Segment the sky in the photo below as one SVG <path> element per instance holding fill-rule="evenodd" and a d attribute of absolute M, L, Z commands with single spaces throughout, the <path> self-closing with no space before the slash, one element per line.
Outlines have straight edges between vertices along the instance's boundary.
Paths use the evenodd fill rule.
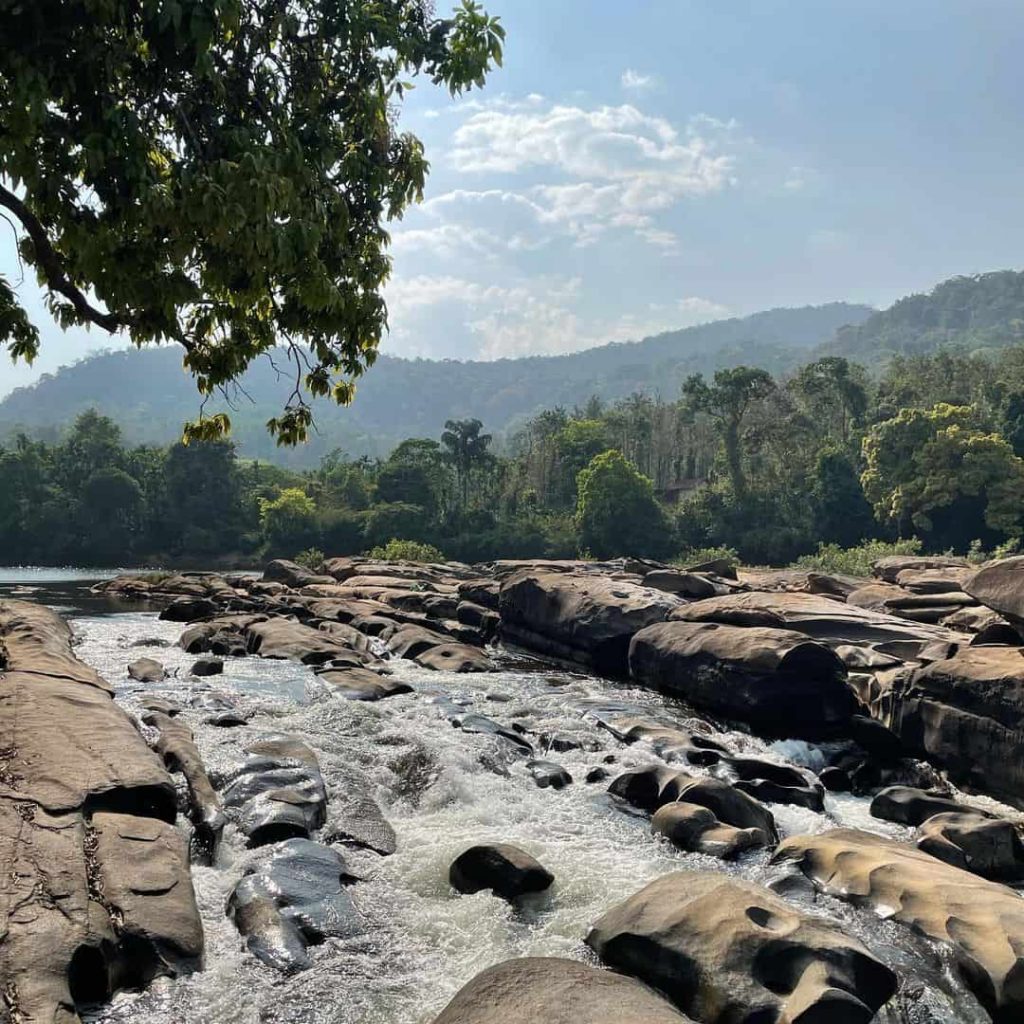
<path fill-rule="evenodd" d="M 764 309 L 844 300 L 882 306 L 955 274 L 1024 267 L 1024 116 L 1024 3 L 1003 0 L 483 0 L 508 30 L 504 63 L 483 89 L 454 100 L 422 79 L 407 100 L 400 123 L 423 140 L 431 167 L 425 202 L 392 226 L 394 273 L 387 290 L 392 329 L 381 350 L 393 355 L 486 359 L 566 352 Z M 112 347 L 110 338 L 97 330 L 63 333 L 51 323 L 32 280 L 19 290 L 44 334 L 43 355 L 31 369 L 0 360 L 0 395 L 97 349 Z M 0 273 L 19 277 L 11 239 L 0 234 Z"/>

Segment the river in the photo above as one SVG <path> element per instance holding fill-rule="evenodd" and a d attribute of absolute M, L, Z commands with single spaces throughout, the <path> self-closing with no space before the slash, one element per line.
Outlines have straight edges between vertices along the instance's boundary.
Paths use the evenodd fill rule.
<path fill-rule="evenodd" d="M 192 868 L 207 944 L 204 970 L 178 980 L 160 979 L 143 993 L 122 993 L 85 1016 L 93 1024 L 265 1024 L 429 1024 L 456 991 L 482 969 L 509 957 L 547 955 L 597 962 L 581 940 L 601 913 L 660 875 L 686 867 L 730 871 L 764 884 L 777 876 L 762 850 L 731 864 L 678 850 L 651 833 L 648 817 L 625 811 L 605 793 L 606 784 L 586 784 L 587 771 L 613 757 L 609 772 L 658 760 L 649 750 L 625 747 L 587 715 L 608 702 L 681 724 L 693 713 L 669 698 L 496 650 L 499 673 L 462 675 L 430 671 L 410 662 L 394 661 L 395 674 L 415 691 L 373 704 L 343 701 L 327 692 L 309 669 L 290 662 L 244 658 L 226 659 L 224 675 L 203 681 L 187 674 L 193 659 L 175 645 L 183 626 L 158 620 L 156 610 L 116 604 L 89 592 L 92 581 L 114 574 L 72 570 L 0 570 L 0 593 L 50 604 L 72 619 L 79 655 L 115 685 L 117 700 L 133 715 L 142 697 L 157 694 L 181 704 L 211 772 L 241 761 L 243 743 L 261 732 L 298 734 L 315 749 L 332 799 L 356 781 L 369 787 L 397 832 L 398 852 L 386 858 L 367 851 L 345 851 L 350 865 L 363 879 L 350 890 L 368 925 L 360 938 L 329 941 L 312 949 L 313 969 L 285 979 L 249 955 L 224 910 L 226 898 L 254 855 L 229 825 L 214 866 Z M 944 954 L 900 927 L 822 896 L 811 907 L 862 939 L 907 980 L 898 1001 L 876 1018 L 888 1024 L 983 1024 L 990 1018 L 955 978 Z M 449 864 L 467 847 L 485 841 L 513 842 L 538 858 L 557 878 L 551 889 L 514 907 L 487 893 L 458 897 L 447 882 Z M 538 788 L 520 761 L 505 761 L 490 738 L 453 729 L 435 698 L 454 699 L 504 723 L 523 722 L 533 731 L 569 734 L 583 747 L 550 756 L 570 771 L 575 782 L 561 791 Z M 867 800 L 829 794 L 824 815 L 782 804 L 770 806 L 784 835 L 848 825 L 908 839 L 908 830 L 870 817 Z M 803 742 L 768 743 L 733 731 L 725 738 L 738 751 L 822 767 L 822 752 Z M 252 717 L 246 726 L 228 729 L 203 724 L 202 706 L 222 694 Z M 161 661 L 173 675 L 160 685 L 146 687 L 127 678 L 126 664 L 143 655 Z"/>

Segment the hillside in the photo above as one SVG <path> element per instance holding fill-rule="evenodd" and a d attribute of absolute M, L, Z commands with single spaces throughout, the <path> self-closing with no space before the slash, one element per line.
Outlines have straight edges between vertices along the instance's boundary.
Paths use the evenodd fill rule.
<path fill-rule="evenodd" d="M 874 313 L 862 322 L 842 327 L 823 350 L 865 362 L 886 353 L 923 354 L 946 346 L 974 350 L 1024 342 L 1024 273 L 1005 270 L 978 275 L 955 277 L 940 283 L 929 294 L 914 294 L 899 300 L 888 309 Z"/>
<path fill-rule="evenodd" d="M 580 404 L 594 394 L 610 401 L 638 391 L 675 398 L 684 376 L 742 362 L 754 363 L 780 373 L 806 358 L 809 350 L 826 342 L 843 325 L 863 322 L 873 311 L 868 307 L 835 302 L 826 306 L 774 310 L 670 332 L 636 342 L 612 344 L 564 356 L 543 356 L 488 362 L 408 360 L 383 355 L 360 383 L 354 406 L 342 410 L 322 401 L 317 408 L 318 435 L 306 446 L 291 452 L 276 448 L 263 427 L 290 390 L 265 360 L 246 373 L 241 385 L 252 401 L 240 394 L 231 415 L 241 454 L 300 465 L 315 464 L 323 454 L 339 446 L 351 453 L 383 454 L 405 436 L 438 436 L 447 418 L 478 417 L 494 432 L 506 432 L 540 409 Z M 196 415 L 199 403 L 191 379 L 182 372 L 180 352 L 171 347 L 104 353 L 44 377 L 36 385 L 16 390 L 0 403 L 0 438 L 22 429 L 34 435 L 52 436 L 90 406 L 115 419 L 133 442 L 164 443 L 178 436 L 183 421 Z"/>

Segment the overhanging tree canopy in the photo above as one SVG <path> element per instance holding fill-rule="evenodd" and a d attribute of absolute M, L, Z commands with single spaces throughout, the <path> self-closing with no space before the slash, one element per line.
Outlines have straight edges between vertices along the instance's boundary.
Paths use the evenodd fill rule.
<path fill-rule="evenodd" d="M 312 419 L 306 395 L 351 401 L 356 376 L 372 364 L 388 319 L 380 290 L 390 271 L 385 224 L 421 197 L 427 165 L 420 140 L 397 129 L 396 112 L 411 76 L 422 72 L 454 93 L 483 84 L 486 73 L 501 60 L 502 27 L 472 0 L 465 0 L 451 19 L 437 19 L 428 0 L 0 0 L 0 206 L 18 227 L 20 256 L 35 269 L 57 321 L 123 332 L 135 343 L 176 342 L 204 397 L 237 378 L 255 357 L 287 345 L 296 386 L 282 413 L 267 424 L 282 444 L 304 440 Z M 0 278 L 0 338 L 15 358 L 33 359 L 40 340 L 9 283 Z M 221 413 L 186 425 L 186 437 L 213 438 L 230 427 Z"/>

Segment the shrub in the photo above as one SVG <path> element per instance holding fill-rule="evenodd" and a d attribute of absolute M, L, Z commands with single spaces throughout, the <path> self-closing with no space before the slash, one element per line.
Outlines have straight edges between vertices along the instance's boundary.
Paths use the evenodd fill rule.
<path fill-rule="evenodd" d="M 824 572 L 866 577 L 871 575 L 873 563 L 880 558 L 893 555 L 913 555 L 921 552 L 922 542 L 917 537 L 893 542 L 877 540 L 867 541 L 855 547 L 843 548 L 835 544 L 820 544 L 816 553 L 799 558 L 794 565 L 798 568 Z"/>
<path fill-rule="evenodd" d="M 302 551 L 295 556 L 294 561 L 298 564 L 313 571 L 318 571 L 325 559 L 324 552 L 314 547 L 312 547 Z"/>
<path fill-rule="evenodd" d="M 713 561 L 722 560 L 728 562 L 735 570 L 741 562 L 736 549 L 722 545 L 710 547 L 687 547 L 673 560 L 673 564 L 682 568 Z"/>
<path fill-rule="evenodd" d="M 385 561 L 442 562 L 445 556 L 438 548 L 430 544 L 411 540 L 392 538 L 385 545 L 374 547 L 366 553 L 368 557 Z"/>

